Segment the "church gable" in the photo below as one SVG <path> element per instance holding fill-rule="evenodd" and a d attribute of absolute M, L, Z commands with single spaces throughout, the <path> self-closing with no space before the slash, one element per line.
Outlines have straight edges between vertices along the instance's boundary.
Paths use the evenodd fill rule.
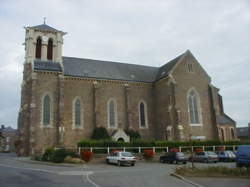
<path fill-rule="evenodd" d="M 211 80 L 211 78 L 200 64 L 189 50 L 187 50 L 176 63 L 169 73 L 169 74 L 175 76 L 173 77 L 180 76 L 184 78 L 186 75 L 186 78 L 193 78 L 198 76 L 203 79 L 206 79 L 209 83 Z"/>

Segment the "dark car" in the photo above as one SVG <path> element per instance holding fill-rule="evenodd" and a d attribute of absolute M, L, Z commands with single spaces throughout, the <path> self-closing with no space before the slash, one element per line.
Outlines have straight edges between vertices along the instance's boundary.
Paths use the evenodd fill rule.
<path fill-rule="evenodd" d="M 236 166 L 239 167 L 244 167 L 242 166 L 250 167 L 250 145 L 241 145 L 240 147 L 239 145 L 236 155 Z"/>
<path fill-rule="evenodd" d="M 169 153 L 165 153 L 165 155 L 160 156 L 160 162 L 163 163 L 177 163 L 182 162 L 180 163 L 186 164 L 187 160 L 187 157 L 183 154 L 185 153 L 179 152 L 167 152 Z"/>
<path fill-rule="evenodd" d="M 236 157 L 236 156 L 233 151 L 220 151 L 218 152 L 217 152 L 219 160 L 219 161 L 226 162 L 235 161 Z"/>
<path fill-rule="evenodd" d="M 193 161 L 200 162 L 207 162 L 205 163 L 214 162 L 214 163 L 218 162 L 218 155 L 215 153 L 211 151 L 202 151 L 204 152 L 199 152 L 194 155 L 193 157 Z M 192 158 L 191 159 L 192 161 Z"/>

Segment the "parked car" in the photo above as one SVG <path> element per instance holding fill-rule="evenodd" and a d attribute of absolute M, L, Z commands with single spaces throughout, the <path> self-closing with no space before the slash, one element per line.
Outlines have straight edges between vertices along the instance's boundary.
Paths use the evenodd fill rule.
<path fill-rule="evenodd" d="M 194 153 L 193 160 L 193 161 L 200 162 L 207 162 L 205 163 L 214 162 L 214 163 L 218 162 L 218 156 L 215 152 L 209 151 L 202 151 L 204 152 L 199 152 L 195 154 Z M 191 159 L 192 161 L 192 158 Z"/>
<path fill-rule="evenodd" d="M 187 160 L 187 158 L 184 154 L 183 152 L 167 152 L 169 153 L 165 153 L 165 155 L 160 156 L 160 160 L 158 160 L 162 163 L 176 163 L 176 164 L 180 162 L 184 164 L 186 164 Z"/>
<path fill-rule="evenodd" d="M 250 167 L 250 145 L 240 145 L 238 148 L 236 155 L 236 166 L 239 167 L 244 167 L 242 166 Z"/>
<path fill-rule="evenodd" d="M 226 162 L 235 161 L 236 157 L 236 156 L 233 151 L 220 151 L 218 152 L 217 152 L 219 160 L 220 161 Z"/>
<path fill-rule="evenodd" d="M 117 164 L 118 166 L 125 165 L 129 165 L 134 166 L 136 162 L 136 159 L 134 155 L 133 157 L 133 154 L 129 152 L 128 152 L 117 151 L 112 153 L 108 156 L 107 156 L 106 160 L 107 164 Z"/>

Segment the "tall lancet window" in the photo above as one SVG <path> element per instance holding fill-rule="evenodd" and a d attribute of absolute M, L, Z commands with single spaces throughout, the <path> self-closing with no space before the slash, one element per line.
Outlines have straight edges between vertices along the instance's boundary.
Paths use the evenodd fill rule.
<path fill-rule="evenodd" d="M 37 59 L 41 59 L 41 54 L 42 46 L 42 42 L 41 37 L 38 37 L 36 43 L 36 51 L 35 58 Z"/>
<path fill-rule="evenodd" d="M 45 95 L 43 99 L 43 121 L 42 119 L 43 125 L 44 125 L 46 126 L 51 125 L 51 110 L 52 112 L 51 107 L 52 109 L 51 104 L 51 100 L 49 96 L 50 95 Z"/>
<path fill-rule="evenodd" d="M 52 60 L 53 58 L 53 40 L 50 38 L 48 42 L 47 53 L 47 58 L 48 60 Z"/>
<path fill-rule="evenodd" d="M 75 118 L 74 123 L 75 127 L 80 127 L 81 125 L 81 103 L 79 99 L 77 99 L 74 104 L 74 120 Z"/>
<path fill-rule="evenodd" d="M 200 114 L 200 103 L 197 93 L 193 90 L 191 90 L 188 95 L 188 103 L 189 115 L 190 123 L 193 124 L 199 124 L 201 123 Z"/>
<path fill-rule="evenodd" d="M 108 105 L 108 126 L 111 128 L 116 128 L 117 126 L 117 105 L 115 100 L 114 99 L 110 99 L 112 100 L 109 100 Z"/>
<path fill-rule="evenodd" d="M 147 106 L 145 102 L 144 101 L 140 101 L 142 102 L 139 102 L 139 126 L 142 128 L 146 128 L 147 126 Z"/>

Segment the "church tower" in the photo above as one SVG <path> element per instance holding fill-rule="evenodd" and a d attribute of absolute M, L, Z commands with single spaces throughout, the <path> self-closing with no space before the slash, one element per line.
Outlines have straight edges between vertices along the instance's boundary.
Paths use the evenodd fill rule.
<path fill-rule="evenodd" d="M 37 26 L 25 27 L 26 32 L 25 43 L 25 49 L 26 53 L 25 58 L 25 63 L 33 63 L 35 60 L 57 62 L 62 63 L 62 53 L 63 37 L 66 33 L 53 28 L 49 26 L 44 22 L 44 24 L 38 25 Z"/>
<path fill-rule="evenodd" d="M 38 85 L 40 85 L 47 82 L 47 80 L 43 80 L 38 75 L 35 67 L 43 64 L 45 67 L 50 66 L 58 66 L 63 72 L 62 49 L 63 41 L 63 37 L 66 33 L 53 28 L 49 26 L 44 22 L 43 24 L 35 26 L 25 27 L 26 32 L 25 35 L 25 60 L 23 74 L 23 79 L 21 89 L 21 101 L 18 119 L 18 127 L 20 146 L 19 150 L 17 150 L 18 154 L 23 155 L 28 155 L 33 154 L 36 146 L 37 139 L 40 135 L 39 126 L 37 122 L 39 110 L 41 107 L 40 99 L 38 98 L 39 94 L 39 90 Z M 58 134 L 58 128 L 48 128 L 46 133 L 53 133 L 53 137 Z M 58 83 L 50 87 L 57 89 L 57 85 L 61 84 L 60 80 L 59 75 L 55 74 Z M 52 91 L 49 93 L 57 93 L 56 91 Z M 58 142 L 56 139 L 54 145 Z M 43 76 L 47 78 L 47 75 Z M 57 127 L 56 125 L 53 126 Z"/>

